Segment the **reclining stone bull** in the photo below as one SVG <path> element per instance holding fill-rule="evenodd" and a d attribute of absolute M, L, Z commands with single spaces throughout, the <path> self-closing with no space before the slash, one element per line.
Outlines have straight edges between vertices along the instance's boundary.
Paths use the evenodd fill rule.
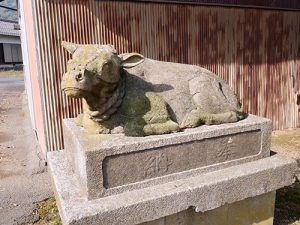
<path fill-rule="evenodd" d="M 77 118 L 77 124 L 94 133 L 117 133 L 122 132 L 130 136 L 139 136 L 161 134 L 176 132 L 186 128 L 196 127 L 202 124 L 217 124 L 235 122 L 246 117 L 246 113 L 242 111 L 241 106 L 234 93 L 226 82 L 211 72 L 198 66 L 158 61 L 146 58 L 139 54 L 133 53 L 118 55 L 116 50 L 110 45 L 79 45 L 63 41 L 64 48 L 74 56 L 67 64 L 67 72 L 63 75 L 62 88 L 69 97 L 83 98 L 83 114 Z"/>

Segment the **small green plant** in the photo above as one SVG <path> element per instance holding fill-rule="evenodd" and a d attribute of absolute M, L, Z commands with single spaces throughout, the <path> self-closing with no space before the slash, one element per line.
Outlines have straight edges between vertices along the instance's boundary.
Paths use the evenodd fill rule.
<path fill-rule="evenodd" d="M 54 197 L 50 197 L 50 198 L 44 200 L 38 203 L 37 202 L 37 206 L 32 215 L 31 221 L 30 221 L 28 225 L 61 225 L 61 221 L 56 204 L 55 198 Z"/>

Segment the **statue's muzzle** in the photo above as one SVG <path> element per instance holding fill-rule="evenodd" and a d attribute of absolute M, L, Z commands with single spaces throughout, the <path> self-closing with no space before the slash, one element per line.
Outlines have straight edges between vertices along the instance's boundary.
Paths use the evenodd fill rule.
<path fill-rule="evenodd" d="M 67 96 L 71 97 L 78 98 L 82 97 L 82 92 L 79 87 L 78 82 L 82 80 L 83 79 L 83 75 L 79 72 L 73 71 L 72 72 L 68 72 L 64 74 L 62 80 L 61 84 L 61 88 L 65 93 Z"/>

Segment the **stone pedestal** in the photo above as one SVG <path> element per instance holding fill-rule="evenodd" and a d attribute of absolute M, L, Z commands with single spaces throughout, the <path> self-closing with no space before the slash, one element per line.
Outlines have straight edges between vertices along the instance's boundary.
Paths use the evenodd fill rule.
<path fill-rule="evenodd" d="M 143 223 L 140 225 L 253 225 L 273 225 L 273 219 L 275 202 L 275 198 L 276 192 L 271 192 L 261 195 L 257 196 L 233 203 L 222 206 L 213 210 L 207 211 L 203 213 L 201 212 L 196 213 L 193 209 L 189 209 L 169 216 L 164 217 L 154 221 Z"/>
<path fill-rule="evenodd" d="M 215 126 L 203 126 L 173 134 L 144 137 L 127 137 L 123 135 L 92 135 L 76 125 L 72 120 L 64 120 L 65 150 L 48 153 L 48 162 L 54 185 L 59 209 L 64 224 L 99 224 L 112 225 L 157 224 L 161 225 L 236 224 L 242 225 L 253 224 L 272 224 L 275 190 L 282 187 L 293 183 L 297 165 L 295 161 L 286 157 L 278 155 L 270 156 L 271 124 L 269 120 L 250 115 L 247 119 L 234 123 Z"/>

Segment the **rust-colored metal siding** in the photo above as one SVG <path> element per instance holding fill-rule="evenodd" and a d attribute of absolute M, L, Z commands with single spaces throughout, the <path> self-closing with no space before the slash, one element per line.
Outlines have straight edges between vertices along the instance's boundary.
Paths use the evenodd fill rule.
<path fill-rule="evenodd" d="M 62 126 L 61 122 L 62 118 L 75 117 L 81 110 L 80 102 L 66 98 L 60 89 L 61 76 L 66 69 L 66 61 L 71 57 L 61 48 L 61 41 L 65 40 L 78 43 L 112 43 L 120 53 L 125 52 L 138 52 L 149 58 L 182 63 L 196 64 L 213 71 L 229 82 L 241 100 L 244 108 L 248 112 L 272 119 L 274 129 L 281 129 L 299 126 L 299 120 L 298 107 L 296 103 L 297 95 L 300 91 L 300 16 L 298 12 L 255 9 L 229 8 L 194 5 L 108 1 L 86 0 L 34 0 L 36 4 L 36 14 L 38 30 L 39 49 L 41 64 L 41 76 L 45 113 L 44 117 L 46 122 L 45 126 L 48 150 L 54 150 L 63 148 Z"/>

